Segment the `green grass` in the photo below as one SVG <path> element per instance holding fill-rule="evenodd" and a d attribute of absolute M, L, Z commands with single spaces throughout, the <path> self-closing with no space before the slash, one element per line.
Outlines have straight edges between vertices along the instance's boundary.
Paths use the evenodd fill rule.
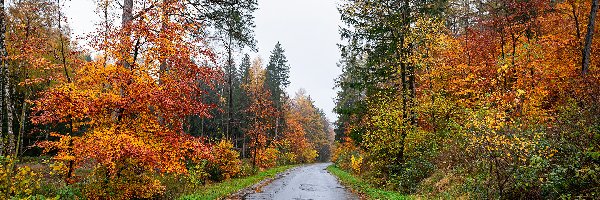
<path fill-rule="evenodd" d="M 184 196 L 178 199 L 183 200 L 201 200 L 216 199 L 225 197 L 242 189 L 253 185 L 267 178 L 273 177 L 277 174 L 291 168 L 296 165 L 288 165 L 269 169 L 252 176 L 245 177 L 232 179 L 228 180 L 218 183 L 207 185 L 202 188 L 193 194 Z"/>
<path fill-rule="evenodd" d="M 368 199 L 391 199 L 395 200 L 404 199 L 414 199 L 397 192 L 393 191 L 388 191 L 374 187 L 370 184 L 363 180 L 359 177 L 354 176 L 351 174 L 338 168 L 333 165 L 327 167 L 328 171 L 337 176 L 340 181 L 346 186 L 350 188 L 355 192 Z"/>

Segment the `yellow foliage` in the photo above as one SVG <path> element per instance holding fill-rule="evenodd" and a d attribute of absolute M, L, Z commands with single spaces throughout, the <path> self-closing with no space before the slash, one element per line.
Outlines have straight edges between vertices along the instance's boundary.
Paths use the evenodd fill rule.
<path fill-rule="evenodd" d="M 339 167 L 346 170 L 351 170 L 353 169 L 352 162 L 352 158 L 356 155 L 358 155 L 362 158 L 363 157 L 358 154 L 360 154 L 359 148 L 355 146 L 350 138 L 346 137 L 343 143 L 337 143 L 333 151 L 331 160 Z"/>
<path fill-rule="evenodd" d="M 213 159 L 212 162 L 216 165 L 220 172 L 223 179 L 229 179 L 239 174 L 241 170 L 240 165 L 241 167 L 241 160 L 237 157 L 239 157 L 239 153 L 233 149 L 233 145 L 230 141 L 226 140 L 222 140 L 212 148 Z"/>
<path fill-rule="evenodd" d="M 279 153 L 277 149 L 270 147 L 263 149 L 257 149 L 256 158 L 256 166 L 261 170 L 273 167 L 276 165 L 277 157 Z"/>
<path fill-rule="evenodd" d="M 363 157 L 359 155 L 359 156 L 352 155 L 351 158 L 351 164 L 353 172 L 357 173 L 358 174 L 360 173 L 362 164 L 363 162 Z"/>
<path fill-rule="evenodd" d="M 0 157 L 0 199 L 25 198 L 30 198 L 34 191 L 40 188 L 40 180 L 37 174 L 32 171 L 27 165 L 22 167 L 16 166 L 16 161 L 10 157 Z"/>

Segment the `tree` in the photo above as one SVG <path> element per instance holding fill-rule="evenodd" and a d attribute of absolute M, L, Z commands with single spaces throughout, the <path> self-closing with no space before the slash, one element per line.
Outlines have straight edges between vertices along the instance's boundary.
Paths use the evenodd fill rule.
<path fill-rule="evenodd" d="M 261 168 L 269 167 L 273 156 L 272 148 L 269 146 L 271 142 L 267 136 L 266 133 L 272 129 L 272 117 L 276 111 L 272 104 L 269 90 L 265 86 L 266 71 L 262 67 L 262 60 L 258 58 L 253 61 L 253 65 L 249 70 L 249 78 L 247 83 L 243 85 L 243 87 L 250 100 L 249 105 L 246 111 L 248 118 L 248 126 L 245 131 L 246 135 L 249 139 L 249 144 L 253 166 Z"/>
<path fill-rule="evenodd" d="M 250 69 L 252 65 L 249 54 L 245 54 L 241 62 L 238 70 L 239 78 L 239 82 L 238 89 L 236 95 L 238 103 L 236 109 L 237 111 L 236 115 L 239 121 L 236 127 L 240 130 L 240 134 L 236 138 L 241 141 L 236 141 L 236 145 L 241 142 L 241 150 L 242 158 L 246 158 L 246 143 L 247 145 L 246 137 L 243 131 L 247 128 L 247 124 L 249 121 L 248 115 L 245 113 L 249 106 L 249 103 L 251 100 L 249 95 L 244 88 L 244 85 L 248 85 L 250 82 Z"/>
<path fill-rule="evenodd" d="M 195 10 L 195 18 L 204 20 L 210 28 L 205 30 L 212 30 L 219 42 L 223 43 L 227 53 L 227 60 L 224 68 L 227 87 L 224 96 L 226 95 L 227 108 L 225 111 L 227 114 L 227 120 L 225 128 L 226 136 L 228 138 L 233 136 L 235 112 L 234 92 L 235 88 L 236 71 L 233 59 L 233 54 L 235 50 L 250 47 L 253 51 L 255 48 L 255 44 L 253 28 L 255 27 L 253 13 L 257 8 L 257 0 L 227 0 L 223 1 L 205 0 L 193 0 L 190 3 Z"/>
<path fill-rule="evenodd" d="M 325 161 L 329 159 L 329 155 L 332 142 L 331 140 L 332 131 L 330 127 L 329 121 L 325 116 L 324 112 L 315 106 L 313 101 L 304 89 L 300 89 L 296 94 L 292 102 L 292 109 L 297 115 L 296 119 L 301 126 L 309 143 L 318 153 L 318 161 Z"/>
<path fill-rule="evenodd" d="M 2 112 L 0 116 L 2 123 L 0 124 L 4 124 L 4 107 L 6 107 L 7 113 L 6 112 L 7 124 L 7 130 L 8 144 L 7 153 L 11 154 L 14 149 L 14 133 L 12 128 L 13 120 L 13 106 L 11 100 L 9 84 L 10 86 L 10 73 L 7 60 L 8 54 L 6 48 L 6 21 L 7 21 L 5 9 L 4 0 L 0 0 L 0 8 L 2 9 L 0 12 L 0 56 L 2 56 L 1 64 L 2 80 L 3 91 Z M 4 143 L 5 142 L 1 141 L 2 145 L 1 151 L 5 150 Z M 2 135 L 0 137 L 3 141 L 3 139 Z M 5 132 L 2 130 L 3 134 Z"/>
<path fill-rule="evenodd" d="M 402 145 L 396 155 L 396 163 L 404 163 L 404 141 L 409 131 L 413 131 L 417 121 L 417 115 L 415 111 L 416 103 L 416 76 L 418 71 L 417 66 L 410 58 L 413 52 L 419 48 L 418 44 L 410 41 L 409 36 L 416 31 L 414 24 L 418 18 L 434 18 L 443 14 L 447 1 L 418 1 L 402 0 L 385 2 L 373 1 L 347 1 L 342 4 L 339 9 L 343 21 L 347 26 L 340 31 L 342 38 L 348 40 L 348 45 L 342 47 L 343 56 L 349 56 L 350 66 L 360 81 L 350 79 L 341 81 L 353 81 L 347 84 L 359 83 L 352 87 L 360 89 L 360 93 L 364 93 L 367 104 L 377 105 L 386 102 L 388 98 L 400 98 L 402 105 L 398 107 L 404 110 L 400 116 L 403 126 L 393 126 L 397 127 L 407 127 L 393 131 L 400 135 L 397 142 Z M 364 64 L 355 61 L 365 59 Z M 367 125 L 361 128 L 366 129 Z M 361 121 L 366 119 L 356 119 Z"/>
<path fill-rule="evenodd" d="M 23 140 L 32 138 L 25 135 L 34 129 L 30 126 L 29 116 L 30 112 L 30 101 L 36 98 L 40 92 L 49 88 L 57 81 L 69 81 L 70 62 L 81 62 L 83 57 L 79 52 L 74 51 L 70 44 L 65 44 L 65 40 L 69 40 L 68 34 L 62 28 L 60 14 L 60 5 L 54 1 L 42 0 L 28 0 L 17 2 L 8 8 L 8 14 L 6 40 L 9 57 L 7 61 L 12 72 L 11 79 L 18 84 L 11 85 L 15 111 L 18 115 L 17 120 L 18 124 L 15 144 L 13 144 L 15 157 L 22 153 L 22 148 L 33 144 L 23 144 Z"/>
<path fill-rule="evenodd" d="M 125 0 L 124 4 L 121 27 L 111 30 L 106 41 L 96 41 L 97 49 L 105 49 L 105 57 L 119 62 L 106 62 L 101 58 L 77 66 L 77 73 L 72 82 L 61 83 L 58 87 L 46 91 L 40 99 L 35 102 L 33 122 L 37 124 L 55 125 L 65 123 L 68 128 L 67 132 L 52 132 L 53 140 L 40 143 L 47 151 L 57 150 L 57 155 L 53 158 L 61 163 L 67 163 L 65 175 L 68 182 L 77 181 L 77 177 L 72 177 L 73 169 L 78 168 L 85 163 L 95 164 L 94 176 L 98 176 L 90 182 L 86 192 L 92 198 L 108 198 L 111 193 L 119 198 L 149 198 L 164 192 L 164 187 L 151 174 L 157 171 L 165 173 L 187 173 L 186 162 L 208 158 L 209 150 L 202 140 L 186 135 L 184 130 L 186 117 L 195 115 L 205 117 L 212 106 L 195 97 L 201 97 L 204 93 L 200 83 L 211 84 L 216 78 L 217 73 L 213 68 L 205 66 L 196 58 L 205 58 L 210 63 L 215 58 L 200 39 L 190 40 L 188 36 L 198 32 L 190 26 L 195 26 L 181 17 L 171 17 L 167 21 L 164 10 L 176 10 L 184 7 L 180 1 L 168 1 L 161 4 L 139 3 L 147 6 L 140 9 L 134 9 L 132 0 Z M 160 70 L 163 64 L 167 67 L 165 71 Z M 164 30 L 159 32 L 147 30 Z"/>
<path fill-rule="evenodd" d="M 282 110 L 283 103 L 282 98 L 284 98 L 285 92 L 285 88 L 290 84 L 289 77 L 289 72 L 290 68 L 286 57 L 284 54 L 285 52 L 280 43 L 278 42 L 273 49 L 269 58 L 269 62 L 266 69 L 266 81 L 265 83 L 271 93 L 271 99 L 275 107 L 278 111 Z M 281 112 L 279 112 L 280 114 L 275 115 L 274 136 L 276 138 L 280 130 L 281 125 L 283 125 L 282 120 Z"/>

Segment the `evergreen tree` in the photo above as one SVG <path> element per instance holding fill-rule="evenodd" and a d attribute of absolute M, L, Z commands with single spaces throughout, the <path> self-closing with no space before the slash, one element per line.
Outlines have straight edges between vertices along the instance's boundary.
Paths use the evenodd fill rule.
<path fill-rule="evenodd" d="M 266 82 L 267 86 L 272 93 L 273 102 L 280 108 L 281 98 L 284 93 L 285 88 L 290 84 L 289 78 L 289 74 L 290 68 L 286 57 L 284 54 L 285 52 L 280 43 L 278 42 L 275 46 L 271 53 L 267 67 L 267 73 Z"/>
<path fill-rule="evenodd" d="M 235 126 L 234 124 L 235 131 L 234 133 L 237 139 L 235 143 L 237 147 L 241 147 L 241 154 L 244 159 L 246 156 L 246 147 L 247 139 L 243 131 L 247 129 L 247 125 L 249 122 L 249 118 L 245 111 L 250 107 L 249 103 L 251 100 L 247 92 L 243 89 L 243 85 L 248 85 L 250 82 L 250 70 L 252 63 L 249 55 L 245 54 L 241 61 L 237 74 L 239 78 L 238 77 L 237 81 L 235 85 L 234 96 L 234 101 L 239 103 L 237 103 L 234 108 L 235 112 Z"/>
<path fill-rule="evenodd" d="M 287 59 L 284 54 L 285 52 L 280 43 L 278 42 L 275 46 L 271 53 L 267 67 L 266 72 L 266 86 L 272 94 L 271 99 L 275 107 L 278 111 L 282 110 L 282 98 L 284 98 L 285 92 L 285 88 L 290 84 L 289 77 L 290 66 L 287 63 Z M 276 117 L 274 133 L 276 138 L 281 129 L 283 124 L 283 118 L 280 111 Z"/>
<path fill-rule="evenodd" d="M 223 121 L 224 125 L 225 137 L 232 139 L 237 139 L 232 137 L 235 135 L 234 131 L 239 128 L 233 127 L 235 121 L 234 116 L 236 112 L 234 95 L 236 74 L 237 71 L 233 62 L 234 51 L 248 47 L 255 51 L 256 40 L 255 42 L 253 29 L 255 26 L 253 13 L 257 8 L 258 4 L 257 0 L 225 0 L 221 1 L 207 0 L 192 0 L 189 4 L 194 7 L 197 12 L 195 18 L 204 19 L 209 29 L 210 34 L 214 35 L 218 42 L 224 44 L 227 56 L 226 63 L 224 67 L 226 85 L 222 94 L 225 98 L 226 105 L 224 109 L 227 116 Z"/>

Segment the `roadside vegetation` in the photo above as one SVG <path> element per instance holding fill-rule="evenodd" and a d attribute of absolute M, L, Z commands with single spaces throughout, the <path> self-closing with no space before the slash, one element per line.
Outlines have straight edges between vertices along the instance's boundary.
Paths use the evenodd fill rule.
<path fill-rule="evenodd" d="M 196 189 L 193 194 L 186 195 L 181 197 L 180 200 L 202 200 L 221 199 L 230 195 L 244 188 L 246 188 L 258 183 L 259 182 L 268 178 L 273 178 L 279 173 L 281 173 L 295 166 L 296 165 L 287 165 L 285 166 L 275 167 L 258 173 L 247 177 L 237 178 L 232 179 L 217 183 L 206 185 L 202 187 Z"/>
<path fill-rule="evenodd" d="M 339 91 L 335 110 L 339 116 L 336 126 L 336 145 L 332 158 L 336 166 L 379 188 L 422 198 L 515 199 L 600 199 L 600 189 L 600 129 L 600 42 L 591 40 L 598 32 L 598 1 L 488 0 L 412 1 L 345 0 L 340 3 L 339 10 L 343 24 L 340 32 L 343 39 L 341 66 L 344 72 L 337 78 Z"/>
<path fill-rule="evenodd" d="M 292 95 L 287 93 L 290 69 L 282 43 L 275 44 L 267 61 L 247 55 L 257 51 L 254 36 L 254 11 L 259 8 L 256 0 L 230 1 L 193 0 L 187 1 L 155 0 L 120 0 L 92 1 L 99 17 L 95 30 L 83 40 L 73 38 L 63 10 L 67 1 L 45 0 L 23 0 L 19 1 L 0 1 L 0 62 L 0 199 L 166 199 L 189 198 L 205 199 L 221 197 L 297 164 L 328 160 L 334 136 L 329 121 L 303 89 Z"/>
<path fill-rule="evenodd" d="M 381 188 L 376 187 L 372 185 L 368 182 L 363 180 L 359 177 L 343 170 L 339 168 L 334 165 L 327 166 L 328 171 L 337 177 L 340 182 L 349 189 L 351 189 L 353 193 L 357 194 L 360 198 L 365 199 L 393 199 L 397 200 L 406 199 L 415 199 L 408 196 L 406 196 L 396 191 L 388 191 Z"/>

